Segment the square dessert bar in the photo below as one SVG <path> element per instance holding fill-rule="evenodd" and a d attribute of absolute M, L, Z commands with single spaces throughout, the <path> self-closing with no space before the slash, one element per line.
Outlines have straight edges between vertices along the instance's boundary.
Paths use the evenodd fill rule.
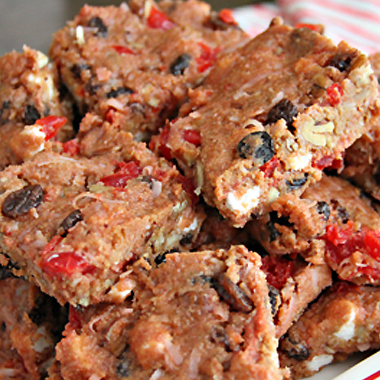
<path fill-rule="evenodd" d="M 151 270 L 135 267 L 138 285 L 134 291 L 133 302 L 100 308 L 89 319 L 86 311 L 72 309 L 71 322 L 66 326 L 65 337 L 57 347 L 57 358 L 60 362 L 62 379 L 87 379 L 91 376 L 110 379 L 240 379 L 274 380 L 284 378 L 278 366 L 277 347 L 269 303 L 268 290 L 264 273 L 260 270 L 261 258 L 240 245 L 226 250 L 207 251 L 190 253 L 175 253 L 166 255 L 166 262 Z"/>
<path fill-rule="evenodd" d="M 82 113 L 89 111 L 94 112 L 106 119 L 115 122 L 125 130 L 133 133 L 137 139 L 148 139 L 151 133 L 156 133 L 167 117 L 172 116 L 187 97 L 188 88 L 192 88 L 199 84 L 214 64 L 217 56 L 223 51 L 230 49 L 248 40 L 248 35 L 238 27 L 230 11 L 211 12 L 209 4 L 193 0 L 184 2 L 163 1 L 158 4 L 150 0 L 136 0 L 118 7 L 97 7 L 85 6 L 73 21 L 69 22 L 66 27 L 56 33 L 50 51 L 51 56 L 56 63 L 65 84 L 75 99 Z"/>
<path fill-rule="evenodd" d="M 218 208 L 223 216 L 231 219 L 236 227 L 243 227 L 251 217 L 269 213 L 273 201 L 289 193 L 300 195 L 308 186 L 321 178 L 323 168 L 330 166 L 337 159 L 341 159 L 341 153 L 368 129 L 370 119 L 378 113 L 377 98 L 377 82 L 367 57 L 342 41 L 337 47 L 326 37 L 307 28 L 292 28 L 282 24 L 281 19 L 274 19 L 269 28 L 242 47 L 220 56 L 212 70 L 201 86 L 190 93 L 190 101 L 181 108 L 182 117 L 167 123 L 159 139 L 155 139 L 150 146 L 154 149 L 160 148 L 165 157 L 175 159 L 195 185 L 207 203 Z"/>
<path fill-rule="evenodd" d="M 290 329 L 288 333 L 281 342 L 279 351 L 281 364 L 290 368 L 293 380 L 311 376 L 317 372 L 326 365 L 336 361 L 342 361 L 351 354 L 372 349 L 378 349 L 380 345 L 379 301 L 380 293 L 379 287 L 358 286 L 347 282 L 339 281 L 326 291 Z"/>
<path fill-rule="evenodd" d="M 310 264 L 299 258 L 292 260 L 288 257 L 273 255 L 267 255 L 262 258 L 262 269 L 266 274 L 267 281 L 269 285 L 269 291 L 276 328 L 276 335 L 279 339 L 286 333 L 291 326 L 303 313 L 307 308 L 320 294 L 324 289 L 332 284 L 332 278 L 331 271 L 327 264 Z"/>
<path fill-rule="evenodd" d="M 152 261 L 157 255 L 177 247 L 184 236 L 188 241 L 190 236 L 195 239 L 204 217 L 202 210 L 193 205 L 194 197 L 189 191 L 185 180 L 174 166 L 162 159 L 158 159 L 141 143 L 134 143 L 130 134 L 120 133 L 113 151 L 90 158 L 49 151 L 41 152 L 20 166 L 10 166 L 0 173 L 0 245 L 3 253 L 9 256 L 11 261 L 19 266 L 22 274 L 39 285 L 43 291 L 57 298 L 58 302 L 85 305 L 105 300 L 121 302 L 133 288 L 133 281 L 129 279 L 129 268 L 132 263 L 142 257 Z"/>
<path fill-rule="evenodd" d="M 301 254 L 309 261 L 317 264 L 325 262 L 337 273 L 341 279 L 347 280 L 360 284 L 380 284 L 380 216 L 373 208 L 369 199 L 362 196 L 361 191 L 342 178 L 323 175 L 322 180 L 311 186 L 297 200 L 293 197 L 286 197 L 273 203 L 274 211 L 267 216 L 253 222 L 249 227 L 252 235 L 272 254 Z"/>
<path fill-rule="evenodd" d="M 70 119 L 71 115 L 69 100 L 60 100 L 58 77 L 55 65 L 49 62 L 48 57 L 40 52 L 24 47 L 24 53 L 13 52 L 0 57 L 0 170 L 10 164 L 17 164 L 31 157 L 53 141 L 65 141 L 73 137 L 73 130 Z"/>
<path fill-rule="evenodd" d="M 45 378 L 49 366 L 55 355 L 55 346 L 60 339 L 67 320 L 67 311 L 52 298 L 44 294 L 35 286 L 22 279 L 16 278 L 4 267 L 0 266 L 0 286 L 2 298 L 0 309 L 0 379 L 37 380 Z"/>
<path fill-rule="evenodd" d="M 375 118 L 371 123 L 370 130 L 366 133 L 348 149 L 346 151 L 344 157 L 344 169 L 342 173 L 343 176 L 353 181 L 365 191 L 380 201 L 380 118 Z M 380 52 L 369 56 L 370 61 L 375 74 L 379 81 L 380 75 Z"/>

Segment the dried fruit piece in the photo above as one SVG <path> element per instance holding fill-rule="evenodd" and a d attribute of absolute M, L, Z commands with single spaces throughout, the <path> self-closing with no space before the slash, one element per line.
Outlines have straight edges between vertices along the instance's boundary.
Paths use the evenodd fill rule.
<path fill-rule="evenodd" d="M 238 153 L 241 158 L 248 159 L 252 159 L 256 166 L 261 166 L 267 162 L 271 160 L 275 153 L 274 148 L 274 143 L 272 138 L 267 132 L 263 131 L 258 131 L 249 134 L 242 139 L 239 143 L 237 149 Z"/>
<path fill-rule="evenodd" d="M 50 115 L 52 116 L 47 116 L 36 121 L 35 124 L 42 126 L 42 132 L 46 135 L 45 138 L 46 141 L 49 140 L 55 136 L 63 126 L 67 123 L 67 119 L 66 117 L 54 116 Z"/>
<path fill-rule="evenodd" d="M 134 93 L 134 90 L 128 87 L 119 87 L 116 89 L 114 89 L 108 92 L 106 96 L 109 99 L 118 97 L 119 95 L 132 94 Z"/>
<path fill-rule="evenodd" d="M 84 258 L 75 252 L 59 252 L 53 253 L 48 257 L 44 259 L 41 265 L 42 269 L 48 273 L 52 277 L 59 275 L 69 275 L 80 272 L 80 273 L 85 274 L 93 272 L 95 269 L 95 267 L 87 262 L 86 262 Z"/>
<path fill-rule="evenodd" d="M 288 337 L 286 337 L 286 343 L 283 344 L 286 348 L 284 351 L 287 356 L 292 359 L 294 359 L 298 361 L 303 361 L 307 359 L 310 355 L 310 349 L 306 348 L 303 344 L 294 342 Z M 289 348 L 286 346 L 290 346 Z"/>
<path fill-rule="evenodd" d="M 284 119 L 290 131 L 294 130 L 293 123 L 295 118 L 297 117 L 298 113 L 296 106 L 292 102 L 287 99 L 283 99 L 275 105 L 268 113 L 267 123 L 270 124 L 276 123 L 279 119 Z"/>
<path fill-rule="evenodd" d="M 31 185 L 15 191 L 9 194 L 5 199 L 2 208 L 2 212 L 5 216 L 13 218 L 20 216 L 26 215 L 32 208 L 36 208 L 42 203 L 44 194 L 41 185 Z"/>
<path fill-rule="evenodd" d="M 129 48 L 125 46 L 117 45 L 113 45 L 112 47 L 117 53 L 122 54 L 135 54 L 135 52 Z"/>
<path fill-rule="evenodd" d="M 329 206 L 326 202 L 322 201 L 318 201 L 317 204 L 317 212 L 324 215 L 325 221 L 329 221 L 328 220 L 330 216 L 330 210 Z"/>
<path fill-rule="evenodd" d="M 199 44 L 201 48 L 201 55 L 196 59 L 198 66 L 198 72 L 202 73 L 208 69 L 212 66 L 213 66 L 216 60 L 216 57 L 220 49 L 216 48 L 214 49 L 205 44 L 201 42 Z"/>
<path fill-rule="evenodd" d="M 32 105 L 27 105 L 25 108 L 24 113 L 23 120 L 26 125 L 31 125 L 35 124 L 37 120 L 41 118 L 39 111 Z"/>
<path fill-rule="evenodd" d="M 147 18 L 147 23 L 150 28 L 166 30 L 173 28 L 175 25 L 166 15 L 166 14 L 159 10 L 154 6 L 152 6 L 150 12 L 148 19 Z"/>
<path fill-rule="evenodd" d="M 187 129 L 189 130 L 185 130 L 183 136 L 184 140 L 196 146 L 197 147 L 201 145 L 201 137 L 200 132 L 192 129 Z"/>
<path fill-rule="evenodd" d="M 79 222 L 83 220 L 83 217 L 80 210 L 78 209 L 79 210 L 75 210 L 72 212 L 63 220 L 58 229 L 58 234 L 64 238 L 67 234 L 69 229 L 73 227 Z"/>
<path fill-rule="evenodd" d="M 303 178 L 296 178 L 290 181 L 288 179 L 286 182 L 288 186 L 289 190 L 293 190 L 298 189 L 304 185 L 307 181 L 308 175 L 308 173 L 305 173 Z"/>
<path fill-rule="evenodd" d="M 134 162 L 127 163 L 119 163 L 119 171 L 111 175 L 102 178 L 99 182 L 102 182 L 106 186 L 110 186 L 120 188 L 124 188 L 130 179 L 138 177 L 141 173 L 141 168 Z"/>
<path fill-rule="evenodd" d="M 219 296 L 235 310 L 241 312 L 248 313 L 252 311 L 254 306 L 252 301 L 241 288 L 237 285 L 226 275 L 223 273 L 219 275 L 214 279 L 212 283 L 212 287 L 218 292 Z"/>
<path fill-rule="evenodd" d="M 176 76 L 183 75 L 184 71 L 189 65 L 190 62 L 192 58 L 189 54 L 184 53 L 177 57 L 177 58 L 172 64 L 170 67 L 170 72 L 174 75 Z"/>
<path fill-rule="evenodd" d="M 328 65 L 336 68 L 341 72 L 346 71 L 349 66 L 350 66 L 351 62 L 354 57 L 351 55 L 343 54 L 339 54 L 335 56 L 330 60 Z"/>
<path fill-rule="evenodd" d="M 91 18 L 88 24 L 89 27 L 93 27 L 98 29 L 99 30 L 95 33 L 97 36 L 106 37 L 108 33 L 108 29 L 106 25 L 105 25 L 103 21 L 100 17 L 94 16 L 96 17 Z"/>
<path fill-rule="evenodd" d="M 335 83 L 333 84 L 327 88 L 326 92 L 327 94 L 327 99 L 329 103 L 331 106 L 335 106 L 339 104 L 343 95 L 343 90 L 340 84 L 339 83 Z"/>

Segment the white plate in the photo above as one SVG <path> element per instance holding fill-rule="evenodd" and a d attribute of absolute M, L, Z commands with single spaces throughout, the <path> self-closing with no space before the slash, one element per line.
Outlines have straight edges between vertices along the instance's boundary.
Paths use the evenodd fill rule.
<path fill-rule="evenodd" d="M 357 354 L 351 357 L 344 362 L 336 363 L 326 366 L 322 371 L 315 375 L 304 380 L 365 380 L 369 376 L 375 373 L 380 370 L 380 351 L 378 353 L 368 357 L 369 353 L 363 353 Z"/>

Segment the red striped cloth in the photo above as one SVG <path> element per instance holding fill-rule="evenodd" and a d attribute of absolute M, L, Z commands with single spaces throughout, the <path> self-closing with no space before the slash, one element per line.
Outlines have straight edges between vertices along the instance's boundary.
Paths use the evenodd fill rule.
<path fill-rule="evenodd" d="M 238 8 L 234 10 L 234 16 L 241 26 L 244 29 L 253 37 L 267 28 L 271 19 L 276 16 L 281 16 L 288 24 L 293 25 L 300 23 L 317 23 L 325 25 L 325 34 L 329 37 L 336 43 L 345 40 L 353 46 L 365 53 L 370 54 L 380 51 L 380 0 L 278 0 L 276 4 L 266 3 Z"/>

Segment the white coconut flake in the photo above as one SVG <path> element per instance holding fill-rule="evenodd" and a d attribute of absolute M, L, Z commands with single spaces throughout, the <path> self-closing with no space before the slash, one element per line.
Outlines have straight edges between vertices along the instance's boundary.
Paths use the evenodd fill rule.
<path fill-rule="evenodd" d="M 165 372 L 163 370 L 159 369 L 158 369 L 154 371 L 152 375 L 149 379 L 150 380 L 156 380 L 162 377 L 163 375 L 164 377 Z"/>
<path fill-rule="evenodd" d="M 333 334 L 338 338 L 347 341 L 351 339 L 355 336 L 355 323 L 356 313 L 354 309 L 352 307 L 348 321 L 343 324 L 338 331 Z"/>
<path fill-rule="evenodd" d="M 261 192 L 259 186 L 257 186 L 248 189 L 241 197 L 237 197 L 234 192 L 229 193 L 226 200 L 226 206 L 232 211 L 239 211 L 243 213 L 248 212 L 253 208 L 256 207 L 259 201 L 259 197 Z"/>
<path fill-rule="evenodd" d="M 76 39 L 79 45 L 83 45 L 85 42 L 84 34 L 84 30 L 82 26 L 77 26 L 76 29 Z"/>
<path fill-rule="evenodd" d="M 329 364 L 333 361 L 333 355 L 318 355 L 320 356 L 315 356 L 307 365 L 309 370 L 315 372 L 319 370 L 322 367 Z"/>
<path fill-rule="evenodd" d="M 152 179 L 152 194 L 153 198 L 157 198 L 161 193 L 162 191 L 162 184 L 161 182 L 154 179 Z"/>
<path fill-rule="evenodd" d="M 301 170 L 305 168 L 309 165 L 310 165 L 312 158 L 312 153 L 309 152 L 309 153 L 302 155 L 295 153 L 294 154 L 289 156 L 288 159 L 288 165 L 290 169 L 295 170 Z"/>

